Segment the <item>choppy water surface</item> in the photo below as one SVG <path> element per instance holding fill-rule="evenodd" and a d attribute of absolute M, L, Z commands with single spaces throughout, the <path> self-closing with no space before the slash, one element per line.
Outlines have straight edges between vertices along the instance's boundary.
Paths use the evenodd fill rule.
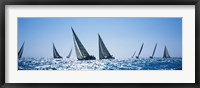
<path fill-rule="evenodd" d="M 106 59 L 102 60 L 84 60 L 82 61 L 70 58 L 57 59 L 51 58 L 20 58 L 18 61 L 18 70 L 182 70 L 182 58 L 180 57 L 176 57 L 178 58 L 152 58 L 154 59 L 148 58 L 143 58 L 135 59 L 137 58 L 121 59 L 114 59 L 110 60 Z"/>

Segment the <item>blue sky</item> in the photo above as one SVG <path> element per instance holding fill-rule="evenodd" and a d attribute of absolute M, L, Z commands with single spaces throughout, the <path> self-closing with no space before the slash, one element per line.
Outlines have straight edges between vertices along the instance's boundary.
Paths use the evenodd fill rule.
<path fill-rule="evenodd" d="M 52 42 L 54 42 L 56 48 L 59 53 L 62 57 L 66 57 L 70 50 L 72 46 L 73 48 L 72 57 L 76 57 L 71 27 L 71 25 L 82 43 L 85 47 L 89 54 L 96 56 L 98 59 L 98 33 L 99 33 L 109 51 L 114 57 L 119 58 L 126 58 L 131 57 L 135 50 L 137 55 L 142 43 L 144 43 L 143 50 L 140 57 L 148 57 L 152 54 L 155 44 L 158 43 L 157 49 L 155 53 L 155 57 L 163 57 L 164 46 L 166 45 L 168 49 L 169 53 L 172 57 L 182 57 L 182 18 L 18 18 L 18 51 L 25 40 L 24 52 L 22 56 L 29 57 L 53 57 L 53 47 Z"/>

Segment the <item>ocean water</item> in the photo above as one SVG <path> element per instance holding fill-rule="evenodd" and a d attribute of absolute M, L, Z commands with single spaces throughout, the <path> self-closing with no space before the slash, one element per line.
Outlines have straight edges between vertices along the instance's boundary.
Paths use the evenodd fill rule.
<path fill-rule="evenodd" d="M 141 58 L 137 59 L 135 58 L 131 58 L 123 59 L 123 58 L 108 60 L 110 59 L 96 60 L 82 60 L 84 61 L 77 60 L 74 58 L 64 58 L 60 59 L 50 58 L 32 58 L 28 57 L 30 58 L 20 58 L 18 61 L 18 70 L 182 70 L 182 59 L 181 57 L 171 58 Z"/>

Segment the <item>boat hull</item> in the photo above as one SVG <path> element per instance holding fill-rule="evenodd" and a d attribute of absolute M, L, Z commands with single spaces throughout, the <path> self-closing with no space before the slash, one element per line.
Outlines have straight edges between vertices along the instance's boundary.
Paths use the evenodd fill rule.
<path fill-rule="evenodd" d="M 54 61 L 58 62 L 56 61 L 60 61 L 64 58 L 54 58 Z"/>
<path fill-rule="evenodd" d="M 98 58 L 101 59 L 115 59 L 115 57 L 108 57 L 106 58 Z"/>
<path fill-rule="evenodd" d="M 97 59 L 93 56 L 88 56 L 84 58 L 79 59 L 81 58 L 78 58 L 78 60 L 95 60 Z"/>

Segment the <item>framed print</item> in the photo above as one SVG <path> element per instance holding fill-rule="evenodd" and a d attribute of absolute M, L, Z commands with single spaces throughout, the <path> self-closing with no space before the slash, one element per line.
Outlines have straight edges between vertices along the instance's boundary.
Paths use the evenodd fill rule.
<path fill-rule="evenodd" d="M 64 1 L 60 0 L 53 0 L 47 1 L 43 0 L 39 1 L 24 1 L 18 0 L 14 1 L 1 1 L 1 75 L 1 87 L 58 87 L 115 87 L 162 87 L 160 86 L 171 87 L 190 88 L 199 87 L 199 58 L 198 54 L 199 20 L 199 0 L 154 1 L 154 0 L 149 1 L 145 0 L 141 1 L 120 1 L 116 0 L 110 1 L 92 1 L 88 0 L 80 1 L 74 1 L 68 0 Z"/>

